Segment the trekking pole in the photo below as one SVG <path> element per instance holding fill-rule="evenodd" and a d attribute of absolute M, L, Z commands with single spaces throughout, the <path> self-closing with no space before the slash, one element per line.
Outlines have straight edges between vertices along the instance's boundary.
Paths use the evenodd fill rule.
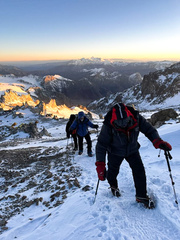
<path fill-rule="evenodd" d="M 98 138 L 99 134 L 98 129 L 97 127 L 97 133 L 96 137 Z"/>
<path fill-rule="evenodd" d="M 72 149 L 71 147 L 73 153 L 73 140 L 71 135 L 71 141 Z"/>
<path fill-rule="evenodd" d="M 175 185 L 175 181 L 174 183 L 173 178 L 171 173 L 171 169 L 169 161 L 169 158 L 171 161 L 172 157 L 170 153 L 169 152 L 169 151 L 164 151 L 164 152 L 166 159 L 168 167 L 168 168 L 170 175 L 172 185 L 174 193 L 175 201 L 175 202 L 177 205 L 177 209 L 179 210 L 178 204 L 177 197 L 174 185 Z"/>
<path fill-rule="evenodd" d="M 67 138 L 66 153 L 66 157 L 68 160 L 69 156 L 69 149 L 68 148 L 69 138 Z"/>
<path fill-rule="evenodd" d="M 67 144 L 66 149 L 68 149 L 68 146 L 69 138 L 67 138 Z"/>
<path fill-rule="evenodd" d="M 95 203 L 96 198 L 99 185 L 99 180 L 100 182 L 99 178 L 97 184 L 96 189 L 95 196 L 93 204 Z"/>
<path fill-rule="evenodd" d="M 74 153 L 73 149 L 74 145 L 72 136 L 71 135 L 71 139 L 72 151 L 72 159 L 74 163 Z"/>

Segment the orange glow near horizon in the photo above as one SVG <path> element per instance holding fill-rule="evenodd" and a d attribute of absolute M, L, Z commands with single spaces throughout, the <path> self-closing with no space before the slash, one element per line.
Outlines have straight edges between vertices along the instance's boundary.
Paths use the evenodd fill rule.
<path fill-rule="evenodd" d="M 169 54 L 170 55 L 165 54 L 153 55 L 144 55 L 144 56 L 140 54 L 129 55 L 131 54 L 125 55 L 117 55 L 119 54 L 108 56 L 104 55 L 104 54 L 100 56 L 98 55 L 87 55 L 87 54 L 83 56 L 77 55 L 79 56 L 62 56 L 60 57 L 54 56 L 47 57 L 49 56 L 25 56 L 27 57 L 21 56 L 0 56 L 0 62 L 18 62 L 41 61 L 59 61 L 74 60 L 84 58 L 88 58 L 95 57 L 105 59 L 120 59 L 130 61 L 130 60 L 135 61 L 161 61 L 165 60 L 180 61 L 180 55 L 178 54 L 173 55 Z"/>

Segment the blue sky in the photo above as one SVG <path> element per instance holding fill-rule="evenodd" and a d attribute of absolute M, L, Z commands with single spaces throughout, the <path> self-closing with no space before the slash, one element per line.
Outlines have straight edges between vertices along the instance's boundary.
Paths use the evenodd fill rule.
<path fill-rule="evenodd" d="M 93 57 L 110 58 L 136 59 L 145 60 L 162 60 L 167 59 L 180 60 L 180 0 L 78 0 L 0 0 L 0 27 L 1 31 L 0 38 L 0 61 L 44 60 L 53 60 L 85 58 Z"/>

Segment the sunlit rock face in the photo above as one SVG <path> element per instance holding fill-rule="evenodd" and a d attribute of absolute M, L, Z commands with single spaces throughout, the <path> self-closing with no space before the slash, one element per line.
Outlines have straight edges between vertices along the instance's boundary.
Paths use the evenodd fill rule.
<path fill-rule="evenodd" d="M 20 107 L 26 104 L 29 106 L 34 107 L 38 105 L 39 104 L 39 100 L 34 101 L 29 94 L 25 93 L 27 94 L 18 95 L 16 92 L 9 90 L 10 91 L 5 91 L 5 93 L 2 97 L 2 102 L 0 104 L 0 108 L 1 108 L 6 111 L 7 110 L 11 110 L 15 107 L 18 106 Z"/>
<path fill-rule="evenodd" d="M 44 82 L 47 83 L 56 79 L 57 79 L 56 76 L 48 75 L 44 78 Z"/>
<path fill-rule="evenodd" d="M 65 119 L 69 118 L 71 114 L 78 114 L 79 111 L 83 111 L 86 113 L 84 114 L 89 114 L 89 112 L 86 107 L 82 106 L 83 105 L 76 107 L 70 108 L 65 105 L 57 105 L 55 99 L 51 99 L 51 101 L 47 104 L 43 103 L 43 109 L 41 113 L 40 113 L 41 115 L 53 118 L 65 118 Z M 94 114 L 93 118 L 98 118 L 98 116 Z"/>
<path fill-rule="evenodd" d="M 56 101 L 55 99 L 51 99 L 47 104 L 38 100 L 34 101 L 30 95 L 26 93 L 24 94 L 19 95 L 15 92 L 11 90 L 9 90 L 5 92 L 3 96 L 1 96 L 0 108 L 4 111 L 8 111 L 13 109 L 17 107 L 25 106 L 26 107 L 30 107 L 34 108 L 34 111 L 37 110 L 37 113 L 46 117 L 55 118 L 57 119 L 62 118 L 68 119 L 69 118 L 71 114 L 78 114 L 79 111 L 84 111 L 86 115 L 87 114 L 91 113 L 87 110 L 87 108 L 81 105 L 78 107 L 74 107 L 70 108 L 65 105 L 57 105 Z M 98 118 L 98 115 L 93 117 Z"/>

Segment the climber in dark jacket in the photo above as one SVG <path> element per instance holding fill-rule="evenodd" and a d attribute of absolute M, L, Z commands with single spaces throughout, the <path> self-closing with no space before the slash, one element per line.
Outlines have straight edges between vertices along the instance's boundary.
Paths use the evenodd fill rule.
<path fill-rule="evenodd" d="M 75 114 L 71 114 L 69 120 L 66 125 L 66 132 L 67 138 L 71 138 L 69 137 L 72 136 L 74 143 L 74 150 L 77 150 L 78 148 L 77 139 L 76 130 L 72 131 L 69 130 L 70 127 L 74 121 L 76 117 L 76 116 Z"/>
<path fill-rule="evenodd" d="M 136 191 L 136 201 L 141 202 L 149 208 L 153 208 L 154 204 L 148 196 L 146 186 L 146 178 L 145 171 L 139 152 L 140 145 L 138 142 L 138 138 L 139 132 L 142 132 L 153 144 L 155 148 L 159 148 L 169 152 L 172 148 L 171 145 L 161 139 L 156 129 L 148 122 L 145 119 L 138 111 L 134 110 L 134 108 L 127 106 L 122 103 L 118 103 L 108 112 L 106 116 L 100 133 L 98 139 L 96 147 L 96 169 L 98 174 L 98 178 L 103 181 L 107 178 L 108 182 L 110 185 L 113 195 L 118 197 L 120 196 L 120 192 L 118 188 L 117 177 L 123 159 L 126 159 L 130 166 L 132 170 L 133 177 Z M 108 153 L 108 171 L 106 172 L 105 160 L 106 158 L 106 153 Z"/>
<path fill-rule="evenodd" d="M 79 154 L 80 156 L 83 152 L 83 136 L 86 139 L 87 143 L 87 152 L 88 156 L 92 157 L 92 144 L 90 136 L 88 129 L 88 127 L 95 128 L 97 129 L 98 127 L 98 125 L 92 123 L 85 115 L 83 111 L 82 111 L 78 113 L 78 116 L 70 127 L 70 131 L 73 131 L 75 128 L 78 138 L 79 150 Z"/>

